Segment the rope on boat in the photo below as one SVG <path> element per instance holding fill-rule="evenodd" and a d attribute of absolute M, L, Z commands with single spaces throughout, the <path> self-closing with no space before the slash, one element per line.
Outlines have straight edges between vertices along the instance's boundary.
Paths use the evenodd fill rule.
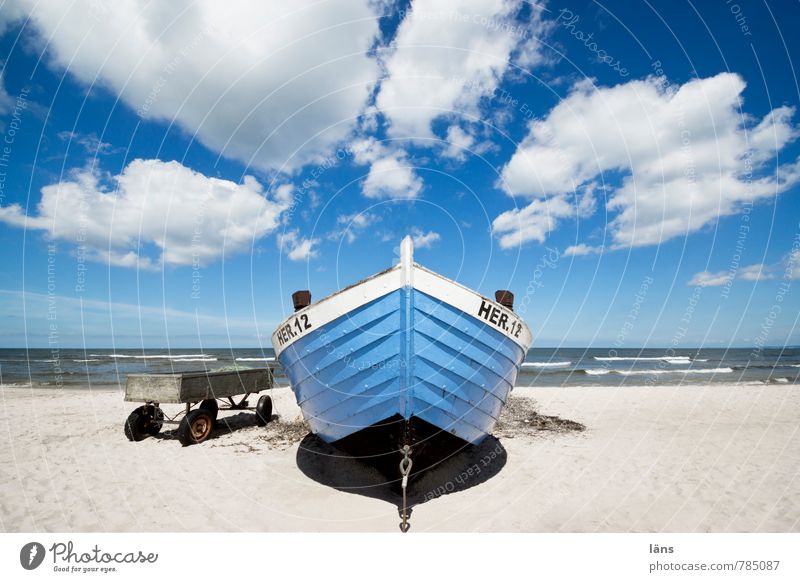
<path fill-rule="evenodd" d="M 401 484 L 403 501 L 401 513 L 402 521 L 400 525 L 400 529 L 404 534 L 409 530 L 410 526 L 408 522 L 407 495 L 407 489 L 408 481 L 412 466 L 412 461 L 410 457 L 411 453 L 411 447 L 406 444 L 403 448 L 403 458 L 400 462 L 400 472 L 402 479 Z"/>

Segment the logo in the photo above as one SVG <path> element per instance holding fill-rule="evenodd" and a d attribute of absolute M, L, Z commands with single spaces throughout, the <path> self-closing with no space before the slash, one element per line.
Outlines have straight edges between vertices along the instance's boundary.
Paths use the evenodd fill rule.
<path fill-rule="evenodd" d="M 27 570 L 33 570 L 40 566 L 45 557 L 45 549 L 43 545 L 37 542 L 29 542 L 23 546 L 20 552 L 20 562 L 23 568 Z"/>

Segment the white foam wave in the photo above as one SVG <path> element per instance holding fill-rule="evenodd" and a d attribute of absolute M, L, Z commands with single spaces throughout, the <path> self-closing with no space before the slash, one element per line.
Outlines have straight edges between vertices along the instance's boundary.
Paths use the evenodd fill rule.
<path fill-rule="evenodd" d="M 604 369 L 587 369 L 583 371 L 588 375 L 604 375 L 610 373 L 610 370 Z"/>
<path fill-rule="evenodd" d="M 78 363 L 96 362 L 101 361 L 100 359 L 92 358 L 88 359 L 75 359 L 71 361 Z"/>
<path fill-rule="evenodd" d="M 187 358 L 209 358 L 213 357 L 203 354 L 160 354 L 132 355 L 111 353 L 113 354 L 90 354 L 91 357 L 106 357 L 118 359 L 124 359 L 128 358 L 139 359 L 169 359 L 171 360 Z"/>
<path fill-rule="evenodd" d="M 209 357 L 211 358 L 174 358 L 170 360 L 173 362 L 213 362 L 217 361 L 217 358 Z"/>
<path fill-rule="evenodd" d="M 572 361 L 565 361 L 561 362 L 526 362 L 522 363 L 521 368 L 535 368 L 558 367 L 563 367 L 572 365 Z"/>
<path fill-rule="evenodd" d="M 245 361 L 274 361 L 276 357 L 265 357 L 261 358 L 249 357 L 238 357 L 234 359 L 236 360 L 235 361 L 247 362 Z"/>
<path fill-rule="evenodd" d="M 620 356 L 616 357 L 610 357 L 594 356 L 593 359 L 597 361 L 665 361 L 669 363 L 687 363 L 691 361 L 690 356 L 671 356 L 649 357 L 624 357 Z M 701 362 L 706 360 L 697 360 Z"/>
<path fill-rule="evenodd" d="M 672 369 L 668 370 L 660 369 L 636 370 L 614 370 L 614 373 L 622 375 L 649 375 L 672 374 L 713 374 L 732 373 L 734 370 L 728 367 L 723 368 L 703 369 Z"/>

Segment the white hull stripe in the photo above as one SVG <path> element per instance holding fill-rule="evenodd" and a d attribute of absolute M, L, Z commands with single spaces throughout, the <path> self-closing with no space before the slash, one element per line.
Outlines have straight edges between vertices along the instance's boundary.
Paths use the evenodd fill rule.
<path fill-rule="evenodd" d="M 459 310 L 492 327 L 516 343 L 526 352 L 533 338 L 526 323 L 512 311 L 493 301 L 455 282 L 445 278 L 414 263 L 402 263 L 396 267 L 353 285 L 297 312 L 281 323 L 272 335 L 272 342 L 276 356 L 293 343 L 334 320 L 376 299 L 406 286 L 412 287 Z"/>

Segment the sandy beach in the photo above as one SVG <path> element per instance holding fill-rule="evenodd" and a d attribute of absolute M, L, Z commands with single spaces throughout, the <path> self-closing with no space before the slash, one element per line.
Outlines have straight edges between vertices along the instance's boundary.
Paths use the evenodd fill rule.
<path fill-rule="evenodd" d="M 800 532 L 800 390 L 791 385 L 517 388 L 500 426 L 486 442 L 451 459 L 415 480 L 410 531 L 565 532 Z M 330 457 L 331 451 L 307 435 L 290 390 L 273 390 L 275 420 L 266 428 L 252 426 L 252 413 L 237 413 L 203 444 L 184 448 L 168 433 L 133 444 L 123 436 L 123 422 L 133 407 L 116 388 L 61 390 L 4 386 L 0 395 L 0 468 L 0 526 L 5 532 L 122 531 L 398 531 L 396 496 L 379 473 L 355 460 Z"/>

